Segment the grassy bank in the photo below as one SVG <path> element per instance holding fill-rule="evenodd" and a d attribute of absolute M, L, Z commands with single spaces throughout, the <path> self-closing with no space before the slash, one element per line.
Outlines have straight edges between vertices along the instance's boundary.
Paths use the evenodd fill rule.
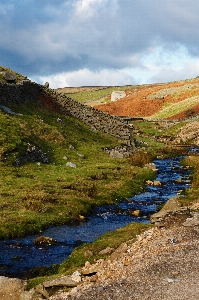
<path fill-rule="evenodd" d="M 103 147 L 120 145 L 121 141 L 105 134 L 92 132 L 90 128 L 72 117 L 57 115 L 46 110 L 42 105 L 28 103 L 24 106 L 10 107 L 16 114 L 10 115 L 0 110 L 1 131 L 0 136 L 0 216 L 1 220 L 0 229 L 0 239 L 10 238 L 38 232 L 49 226 L 69 223 L 85 216 L 91 212 L 93 206 L 116 202 L 121 198 L 140 193 L 145 181 L 153 176 L 153 172 L 131 164 L 128 159 L 112 159 L 102 149 Z M 77 168 L 66 166 L 67 162 L 72 163 Z"/>

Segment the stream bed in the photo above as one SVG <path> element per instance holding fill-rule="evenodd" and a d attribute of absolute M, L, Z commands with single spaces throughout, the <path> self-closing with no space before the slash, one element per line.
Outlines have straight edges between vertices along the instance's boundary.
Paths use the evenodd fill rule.
<path fill-rule="evenodd" d="M 180 165 L 181 156 L 167 159 L 157 159 L 154 162 L 158 170 L 155 181 L 161 181 L 161 186 L 147 185 L 145 191 L 140 194 L 122 201 L 114 205 L 100 207 L 96 207 L 86 221 L 77 224 L 52 227 L 44 231 L 38 235 L 28 236 L 11 240 L 5 240 L 0 242 L 0 276 L 16 277 L 21 278 L 31 269 L 42 266 L 49 267 L 54 264 L 59 264 L 69 256 L 75 247 L 84 242 L 92 242 L 104 233 L 115 230 L 132 222 L 137 222 L 150 223 L 149 215 L 155 212 L 158 206 L 166 202 L 168 199 L 176 196 L 178 192 L 190 187 L 189 170 Z M 34 241 L 39 235 L 47 236 L 55 239 L 58 243 L 54 245 L 40 246 L 34 245 Z M 141 210 L 141 215 L 137 217 L 132 215 L 133 210 Z"/>

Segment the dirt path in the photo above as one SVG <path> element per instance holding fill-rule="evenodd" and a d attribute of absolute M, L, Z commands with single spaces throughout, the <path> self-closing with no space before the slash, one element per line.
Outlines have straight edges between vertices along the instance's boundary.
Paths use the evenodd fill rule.
<path fill-rule="evenodd" d="M 183 300 L 187 299 L 191 300 L 195 300 L 199 299 L 199 226 L 190 227 L 186 227 L 182 225 L 185 219 L 181 218 L 179 220 L 174 217 L 168 223 L 165 227 L 161 228 L 154 227 L 138 237 L 138 240 L 134 243 L 123 246 L 123 250 L 118 253 L 113 253 L 108 260 L 98 262 L 92 267 L 97 270 L 97 274 L 85 279 L 84 283 L 68 293 L 59 294 L 50 298 L 52 300 L 64 300 L 69 299 L 94 300 L 122 300 L 120 299 L 130 300 L 137 299 L 142 300 L 146 299 L 155 300 Z"/>

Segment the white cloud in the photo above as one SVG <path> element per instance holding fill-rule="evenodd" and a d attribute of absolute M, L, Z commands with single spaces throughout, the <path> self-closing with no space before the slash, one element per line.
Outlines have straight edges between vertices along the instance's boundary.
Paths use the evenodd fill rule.
<path fill-rule="evenodd" d="M 74 5 L 75 9 L 75 13 L 82 19 L 86 19 L 90 17 L 93 17 L 101 7 L 106 7 L 107 1 L 108 0 L 78 0 Z"/>
<path fill-rule="evenodd" d="M 171 72 L 184 68 L 185 64 L 192 66 L 188 62 L 199 58 L 199 20 L 198 16 L 199 6 L 199 0 L 172 0 L 172 5 L 170 0 L 81 0 L 50 0 L 46 1 L 36 0 L 23 1 L 25 0 L 5 0 L 6 4 L 0 4 L 0 31 L 1 39 L 0 50 L 1 64 L 9 67 L 28 76 L 56 76 L 53 74 L 64 74 L 68 80 L 75 74 L 82 78 L 82 82 L 78 79 L 79 85 L 89 85 L 87 80 L 85 84 L 85 76 L 77 75 L 86 70 L 90 70 L 92 76 L 86 73 L 87 78 L 93 82 L 97 75 L 103 72 L 98 70 L 108 70 L 118 83 L 120 81 L 114 77 L 121 70 L 121 75 L 116 78 L 121 78 L 124 73 L 140 81 L 149 80 L 160 74 L 161 70 L 171 70 Z M 59 79 L 64 83 L 66 79 Z M 70 80 L 69 85 L 74 84 Z M 102 77 L 98 80 L 102 82 Z M 78 81 L 74 77 L 74 82 Z"/>
<path fill-rule="evenodd" d="M 45 76 L 37 78 L 32 78 L 33 81 L 37 81 L 44 85 L 45 82 L 49 82 L 51 88 L 65 87 L 84 86 L 103 86 L 124 85 L 133 84 L 135 83 L 133 77 L 125 70 L 111 70 L 105 69 L 97 72 L 93 72 L 87 69 L 82 69 L 77 71 L 65 73 L 55 74 L 56 75 Z"/>

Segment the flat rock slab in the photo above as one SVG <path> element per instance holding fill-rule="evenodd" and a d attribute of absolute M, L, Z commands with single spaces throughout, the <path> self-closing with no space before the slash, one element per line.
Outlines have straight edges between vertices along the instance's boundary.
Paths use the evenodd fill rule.
<path fill-rule="evenodd" d="M 76 287 L 78 284 L 79 283 L 75 281 L 70 277 L 67 276 L 63 277 L 56 279 L 44 282 L 43 285 L 46 288 L 57 286 L 63 286 L 72 287 Z"/>
<path fill-rule="evenodd" d="M 0 299 L 3 300 L 18 300 L 20 299 L 20 295 L 25 289 L 27 283 L 26 282 L 26 281 L 15 278 L 9 278 L 2 276 L 0 276 Z"/>

